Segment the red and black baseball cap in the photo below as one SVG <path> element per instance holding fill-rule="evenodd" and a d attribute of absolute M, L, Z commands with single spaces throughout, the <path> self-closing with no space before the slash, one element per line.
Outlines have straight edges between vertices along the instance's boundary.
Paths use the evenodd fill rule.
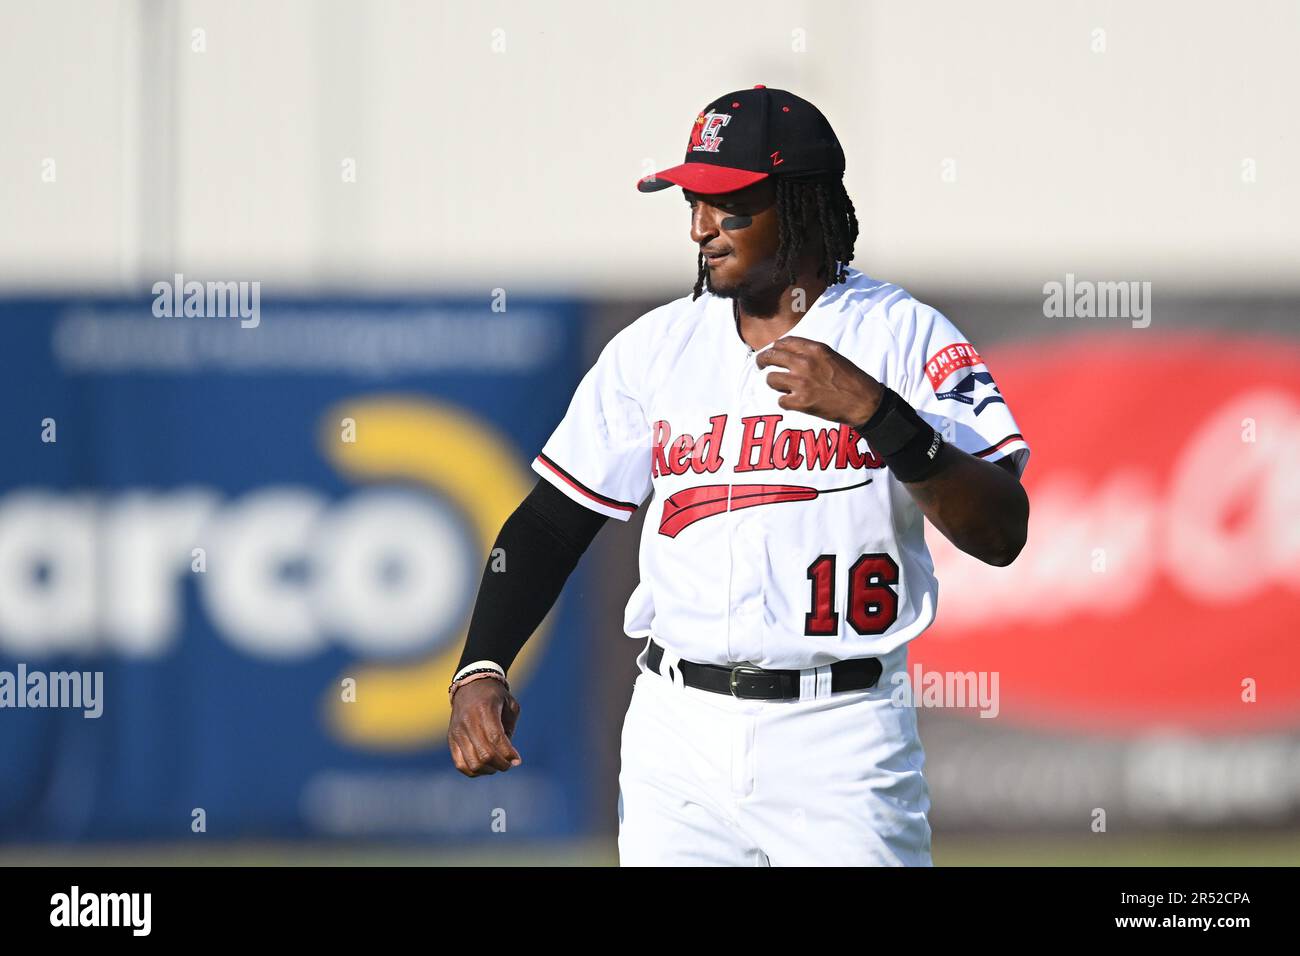
<path fill-rule="evenodd" d="M 806 179 L 842 177 L 845 169 L 844 152 L 827 119 L 813 104 L 785 90 L 771 89 L 762 85 L 720 96 L 703 109 L 694 121 L 684 162 L 641 179 L 636 185 L 641 192 L 651 192 L 677 185 L 702 194 L 719 194 L 741 189 L 772 176 Z"/>

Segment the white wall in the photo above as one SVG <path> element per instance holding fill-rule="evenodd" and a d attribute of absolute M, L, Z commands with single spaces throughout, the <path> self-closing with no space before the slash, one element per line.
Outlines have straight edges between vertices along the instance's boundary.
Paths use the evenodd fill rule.
<path fill-rule="evenodd" d="M 517 288 L 639 294 L 690 284 L 695 260 L 677 193 L 638 194 L 633 183 L 650 166 L 678 163 L 695 112 L 715 95 L 759 83 L 792 89 L 817 103 L 834 123 L 849 156 L 848 184 L 863 223 L 857 265 L 876 274 L 935 287 L 1033 289 L 1069 270 L 1084 277 L 1147 279 L 1193 289 L 1232 287 L 1296 288 L 1300 230 L 1300 148 L 1293 101 L 1300 84 L 1300 4 L 1277 0 L 1122 3 L 914 2 L 579 3 L 203 0 L 4 0 L 0 5 L 0 213 L 0 286 L 141 287 L 172 270 L 286 286 Z M 342 182 L 341 163 L 356 161 L 357 182 Z M 53 158 L 57 179 L 42 182 L 43 161 Z M 1242 182 L 1247 159 L 1255 162 L 1256 182 Z M 204 30 L 205 52 L 194 51 L 194 30 Z M 1105 52 L 1093 52 L 1097 29 L 1105 31 Z"/>

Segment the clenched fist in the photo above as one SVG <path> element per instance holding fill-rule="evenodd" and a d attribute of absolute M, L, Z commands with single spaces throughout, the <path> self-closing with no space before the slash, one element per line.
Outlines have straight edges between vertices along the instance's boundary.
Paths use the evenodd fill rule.
<path fill-rule="evenodd" d="M 510 741 L 520 710 L 520 704 L 499 680 L 488 678 L 467 683 L 455 692 L 448 732 L 448 742 L 455 766 L 465 776 L 474 777 L 508 770 L 522 763 L 522 759 Z"/>
<path fill-rule="evenodd" d="M 767 385 L 784 394 L 777 400 L 780 408 L 799 411 L 831 421 L 856 426 L 868 420 L 878 407 L 883 391 L 882 384 L 824 343 L 796 336 L 788 335 L 777 340 L 771 347 L 757 354 L 756 363 L 759 368 L 774 366 L 787 371 L 774 371 L 766 377 Z"/>

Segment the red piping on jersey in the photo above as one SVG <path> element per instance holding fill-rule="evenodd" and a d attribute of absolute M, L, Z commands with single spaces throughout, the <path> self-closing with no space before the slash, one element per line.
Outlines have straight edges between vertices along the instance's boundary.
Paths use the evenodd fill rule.
<path fill-rule="evenodd" d="M 984 457 L 993 453 L 1010 443 L 1016 441 L 1023 441 L 1023 436 L 1017 433 L 1005 438 L 995 445 L 981 451 L 972 454 L 976 457 Z"/>
<path fill-rule="evenodd" d="M 544 465 L 575 490 L 587 497 L 605 506 L 630 513 L 635 512 L 637 506 L 630 503 L 617 501 L 599 494 L 584 486 L 543 454 L 539 453 L 536 460 Z"/>

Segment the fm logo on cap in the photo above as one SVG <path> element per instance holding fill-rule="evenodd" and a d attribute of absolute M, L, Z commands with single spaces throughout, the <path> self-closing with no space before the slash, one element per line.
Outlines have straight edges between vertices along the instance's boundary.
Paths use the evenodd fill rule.
<path fill-rule="evenodd" d="M 706 114 L 700 114 L 697 118 L 693 127 L 689 147 L 690 151 L 702 151 L 714 153 L 718 152 L 720 144 L 723 140 L 718 134 L 722 127 L 726 126 L 731 118 L 731 114 L 722 114 L 711 111 Z"/>

